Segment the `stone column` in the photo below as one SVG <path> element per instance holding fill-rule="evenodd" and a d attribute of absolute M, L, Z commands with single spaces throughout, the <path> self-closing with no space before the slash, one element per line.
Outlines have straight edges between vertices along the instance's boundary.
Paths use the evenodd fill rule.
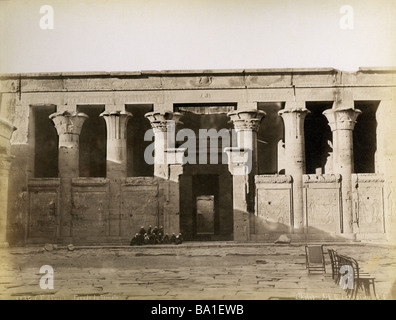
<path fill-rule="evenodd" d="M 247 208 L 249 212 L 254 212 L 255 193 L 254 176 L 258 174 L 258 163 L 257 140 L 257 134 L 261 121 L 266 115 L 264 111 L 253 109 L 248 109 L 244 110 L 238 110 L 230 112 L 226 115 L 230 117 L 235 129 L 238 148 L 242 149 L 247 152 L 249 156 L 247 160 L 248 176 L 248 182 Z"/>
<path fill-rule="evenodd" d="M 293 180 L 292 198 L 293 200 L 293 221 L 293 229 L 295 233 L 304 233 L 304 221 L 303 198 L 303 175 L 305 172 L 305 151 L 304 128 L 304 120 L 309 111 L 305 106 L 305 102 L 293 102 L 286 102 L 285 109 L 279 111 L 279 115 L 283 118 L 285 129 L 285 173 L 292 176 Z"/>
<path fill-rule="evenodd" d="M 383 173 L 385 178 L 384 189 L 385 228 L 385 230 L 389 243 L 396 245 L 396 166 L 394 165 L 396 162 L 396 143 L 394 142 L 394 138 L 396 118 L 396 89 L 393 90 L 393 100 L 382 100 L 379 105 L 377 113 L 377 142 L 376 165 L 376 172 Z"/>
<path fill-rule="evenodd" d="M 127 124 L 132 115 L 131 113 L 123 111 L 117 111 L 115 112 L 104 112 L 99 116 L 103 117 L 106 123 L 107 131 L 107 158 L 106 156 L 107 164 L 107 177 L 116 176 L 126 177 L 127 173 L 127 147 L 126 134 Z"/>
<path fill-rule="evenodd" d="M 60 236 L 65 237 L 72 236 L 72 178 L 75 178 L 79 176 L 79 137 L 83 124 L 88 117 L 86 114 L 66 111 L 65 112 L 52 114 L 48 117 L 54 122 L 59 138 L 59 157 L 58 161 L 59 173 L 59 177 L 61 180 L 60 192 L 61 198 L 61 204 L 60 209 L 61 213 L 61 221 Z"/>
<path fill-rule="evenodd" d="M 182 114 L 180 113 L 168 111 L 169 112 L 150 112 L 144 115 L 149 120 L 153 129 L 154 135 L 154 176 L 166 179 L 170 178 L 169 177 L 169 171 L 166 150 L 171 149 L 175 147 L 175 136 L 176 126 Z"/>
<path fill-rule="evenodd" d="M 166 150 L 168 162 L 169 177 L 167 181 L 164 181 L 165 189 L 165 200 L 163 204 L 163 208 L 164 218 L 163 225 L 166 230 L 177 233 L 180 232 L 180 190 L 179 179 L 183 172 L 183 159 L 184 153 L 186 149 L 182 148 L 178 149 L 172 148 Z"/>
<path fill-rule="evenodd" d="M 342 176 L 342 219 L 343 233 L 353 233 L 353 218 L 352 195 L 352 174 L 354 170 L 353 143 L 353 131 L 357 118 L 361 111 L 353 108 L 353 99 L 347 107 L 342 108 L 325 110 L 323 113 L 328 120 L 333 136 L 333 172 Z"/>
<path fill-rule="evenodd" d="M 254 178 L 258 171 L 257 134 L 261 121 L 265 116 L 265 112 L 255 109 L 246 109 L 233 111 L 227 114 L 233 122 L 236 134 L 237 147 L 225 148 L 227 154 L 229 170 L 233 177 L 233 205 L 234 241 L 246 241 L 250 240 L 250 231 L 251 216 L 254 212 L 255 205 L 255 185 Z"/>
<path fill-rule="evenodd" d="M 122 225 L 127 226 L 121 222 L 123 222 L 121 203 L 121 187 L 122 183 L 127 176 L 127 140 L 126 133 L 128 121 L 132 117 L 131 113 L 123 111 L 106 112 L 106 111 L 99 115 L 106 121 L 107 135 L 107 144 L 106 167 L 106 175 L 109 180 L 109 196 L 110 200 L 109 209 L 109 236 L 119 236 L 123 234 Z"/>
<path fill-rule="evenodd" d="M 251 156 L 252 161 L 251 166 L 251 174 L 255 176 L 258 172 L 258 164 L 257 141 L 257 133 L 259 129 L 260 124 L 262 120 L 265 116 L 265 112 L 260 110 L 254 109 L 249 109 L 247 110 L 238 110 L 230 112 L 227 114 L 231 119 L 232 123 L 233 122 L 236 133 L 238 147 L 248 149 L 252 152 Z"/>
<path fill-rule="evenodd" d="M 233 235 L 235 241 L 250 241 L 250 214 L 248 208 L 249 170 L 251 170 L 248 163 L 251 156 L 251 151 L 237 147 L 232 147 L 230 148 L 225 148 L 228 158 L 228 168 L 233 177 Z"/>
<path fill-rule="evenodd" d="M 16 128 L 10 123 L 6 120 L 0 117 L 0 247 L 7 247 L 8 245 L 6 238 L 7 219 L 8 201 L 8 183 L 9 171 L 11 164 L 12 157 L 10 153 L 11 146 L 10 145 L 10 139 L 13 132 Z"/>

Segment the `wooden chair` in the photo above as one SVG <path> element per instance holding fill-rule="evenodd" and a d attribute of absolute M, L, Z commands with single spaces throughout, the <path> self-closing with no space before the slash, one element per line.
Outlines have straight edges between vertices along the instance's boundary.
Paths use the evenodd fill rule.
<path fill-rule="evenodd" d="M 337 284 L 339 281 L 339 268 L 337 252 L 336 251 L 332 249 L 328 249 L 328 252 L 331 264 L 332 272 L 332 278 Z"/>
<path fill-rule="evenodd" d="M 307 245 L 305 246 L 306 256 L 306 268 L 308 269 L 308 273 L 319 271 L 323 273 L 326 273 L 325 265 L 325 261 L 323 249 L 323 245 Z"/>
<path fill-rule="evenodd" d="M 346 265 L 349 265 L 353 271 L 353 284 L 352 289 L 347 289 L 347 293 L 351 298 L 356 299 L 358 291 L 362 288 L 364 290 L 366 297 L 369 296 L 371 297 L 370 287 L 373 287 L 374 298 L 376 298 L 375 283 L 375 278 L 366 273 L 361 272 L 358 262 L 353 258 L 337 254 L 339 270 Z M 340 281 L 344 275 L 339 271 L 339 277 Z"/>

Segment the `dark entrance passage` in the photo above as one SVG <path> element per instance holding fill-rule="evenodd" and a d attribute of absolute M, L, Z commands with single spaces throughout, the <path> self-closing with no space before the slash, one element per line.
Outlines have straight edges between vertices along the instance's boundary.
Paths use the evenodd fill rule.
<path fill-rule="evenodd" d="M 197 238 L 207 238 L 204 236 L 210 236 L 219 233 L 219 210 L 218 206 L 219 190 L 218 183 L 219 175 L 196 175 L 192 177 L 193 187 L 193 199 L 195 199 L 193 206 L 193 229 Z"/>
<path fill-rule="evenodd" d="M 332 103 L 328 102 L 307 102 L 306 107 L 310 112 L 306 117 L 304 122 L 305 142 L 306 174 L 325 174 L 332 170 L 332 151 L 333 153 L 332 135 L 330 127 L 326 118 L 323 114 L 324 111 L 332 108 Z"/>
<path fill-rule="evenodd" d="M 228 170 L 227 165 L 186 165 L 183 174 L 180 178 L 180 230 L 186 240 L 208 241 L 223 240 L 233 240 L 233 219 L 232 196 L 232 178 Z"/>
<path fill-rule="evenodd" d="M 218 218 L 217 211 L 215 207 L 215 195 L 202 195 L 196 197 L 196 226 L 197 234 L 200 235 L 206 234 L 209 235 L 213 235 L 215 228 L 215 217 Z"/>

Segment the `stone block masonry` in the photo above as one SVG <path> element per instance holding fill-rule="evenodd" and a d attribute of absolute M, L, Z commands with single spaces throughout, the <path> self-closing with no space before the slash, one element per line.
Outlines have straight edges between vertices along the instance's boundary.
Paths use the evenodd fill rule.
<path fill-rule="evenodd" d="M 330 240 L 386 240 L 392 242 L 396 237 L 396 190 L 394 185 L 396 154 L 394 139 L 396 118 L 396 68 L 361 68 L 356 72 L 346 72 L 329 68 L 306 69 L 199 70 L 77 73 L 0 74 L 0 245 L 39 243 L 107 244 L 111 243 L 126 244 L 142 225 L 163 226 L 166 233 L 182 232 L 186 240 L 274 241 L 283 233 L 293 240 L 325 239 Z M 204 148 L 209 160 L 209 153 L 227 154 L 228 163 L 186 164 L 186 157 L 198 157 L 199 147 L 196 154 L 190 154 L 183 142 L 169 143 L 168 137 L 178 133 L 181 128 L 196 133 L 201 129 L 235 130 L 237 144 L 225 149 L 221 138 L 216 147 Z M 199 213 L 197 202 L 204 196 L 213 199 L 212 212 Z M 153 146 L 154 165 L 145 162 L 143 151 L 150 142 Z M 143 141 L 147 130 L 153 130 L 152 142 Z M 204 215 L 210 223 L 210 228 L 205 225 Z M 197 139 L 197 145 L 205 139 Z"/>

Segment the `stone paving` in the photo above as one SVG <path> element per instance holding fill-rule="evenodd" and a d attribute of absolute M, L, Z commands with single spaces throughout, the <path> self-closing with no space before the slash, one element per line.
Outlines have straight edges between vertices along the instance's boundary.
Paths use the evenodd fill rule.
<path fill-rule="evenodd" d="M 328 255 L 326 255 L 327 274 L 308 275 L 305 265 L 305 252 L 303 244 L 282 245 L 264 244 L 240 244 L 232 242 L 213 243 L 185 243 L 179 246 L 110 247 L 76 247 L 74 251 L 68 251 L 65 246 L 47 252 L 40 247 L 19 247 L 0 249 L 0 299 L 30 299 L 34 300 L 51 299 L 160 299 L 164 300 L 191 299 L 241 300 L 266 299 L 346 299 L 344 292 L 331 278 L 331 271 Z M 396 299 L 396 248 L 391 246 L 370 244 L 336 244 L 325 245 L 325 250 L 333 248 L 344 254 L 354 257 L 364 269 L 376 278 L 377 299 Z M 44 275 L 39 272 L 41 265 L 51 265 L 54 269 L 54 289 L 42 290 L 39 285 L 40 278 Z M 363 295 L 359 299 L 367 299 Z"/>

